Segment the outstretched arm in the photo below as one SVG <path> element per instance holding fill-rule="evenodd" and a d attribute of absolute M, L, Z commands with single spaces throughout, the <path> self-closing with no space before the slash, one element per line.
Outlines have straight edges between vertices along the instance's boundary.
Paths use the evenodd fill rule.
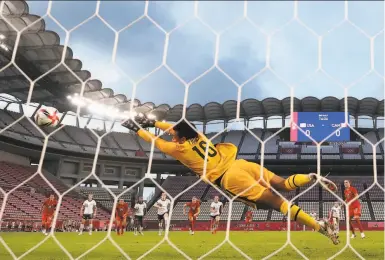
<path fill-rule="evenodd" d="M 173 125 L 169 123 L 158 121 L 154 124 L 156 125 L 154 126 L 162 130 L 163 131 L 165 131 L 171 135 L 175 135 L 175 131 L 173 129 Z"/>
<path fill-rule="evenodd" d="M 160 138 L 156 138 L 156 136 L 145 130 L 141 129 L 137 132 L 140 137 L 147 142 L 151 143 L 154 138 L 155 140 L 155 145 L 160 151 L 169 155 L 172 155 L 173 153 L 176 149 L 176 145 L 175 143 L 166 141 Z"/>

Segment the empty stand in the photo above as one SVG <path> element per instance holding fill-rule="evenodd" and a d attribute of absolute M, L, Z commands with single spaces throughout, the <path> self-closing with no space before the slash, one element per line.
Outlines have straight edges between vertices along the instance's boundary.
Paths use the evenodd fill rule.
<path fill-rule="evenodd" d="M 164 182 L 162 186 L 170 195 L 174 197 L 175 196 L 182 192 L 193 180 L 197 180 L 196 179 L 195 177 L 182 177 L 176 176 L 174 177 L 168 177 Z M 191 196 L 190 198 L 187 199 L 191 199 Z"/>
<path fill-rule="evenodd" d="M 171 220 L 187 220 L 188 218 L 188 216 L 184 215 L 183 212 L 183 207 L 185 204 L 185 202 L 178 202 L 174 208 L 172 214 Z M 188 212 L 188 209 L 185 210 Z"/>
<path fill-rule="evenodd" d="M 243 131 L 237 130 L 233 130 L 235 131 L 228 131 L 226 134 L 224 142 L 229 143 L 231 143 L 238 147 L 240 143 L 241 139 L 243 135 Z"/>
<path fill-rule="evenodd" d="M 204 193 L 207 188 L 207 184 L 205 182 L 201 181 L 191 189 L 185 192 L 180 198 L 180 200 L 191 200 L 192 197 L 195 196 L 199 199 L 201 199 Z"/>
<path fill-rule="evenodd" d="M 273 210 L 271 216 L 271 220 L 274 221 L 282 221 L 284 217 L 284 216 L 281 212 Z"/>
<path fill-rule="evenodd" d="M 40 210 L 43 202 L 46 198 L 46 194 L 53 191 L 41 176 L 37 175 L 25 184 L 9 194 L 4 214 L 5 217 L 12 218 L 19 216 L 19 218 L 37 219 L 41 218 Z M 36 172 L 36 168 L 32 167 L 24 166 L 6 162 L 0 162 L 0 186 L 5 190 L 9 190 L 15 187 L 30 177 Z M 58 219 L 70 218 L 78 218 L 79 216 L 80 208 L 84 200 L 82 196 L 74 191 L 72 191 L 65 196 L 64 197 L 60 209 Z M 55 188 L 55 189 L 61 193 L 69 189 L 67 186 L 54 176 L 44 172 L 44 175 Z M 110 213 L 102 209 L 98 209 L 98 218 L 101 219 L 109 218 Z"/>
<path fill-rule="evenodd" d="M 276 135 L 272 137 L 270 137 L 274 134 L 268 131 L 266 131 L 264 136 L 265 144 L 265 148 L 264 152 L 268 154 L 277 154 L 278 152 L 278 148 L 279 148 L 277 144 L 280 136 Z M 267 141 L 265 141 L 269 138 L 271 138 Z M 272 158 L 270 159 L 274 159 L 276 158 Z"/>
<path fill-rule="evenodd" d="M 201 205 L 201 211 L 197 218 L 197 220 L 210 220 L 210 209 L 211 201 L 209 202 L 202 202 Z"/>
<path fill-rule="evenodd" d="M 301 196 L 299 197 L 299 201 L 319 201 L 320 193 L 320 187 L 317 183 L 314 187 L 310 188 L 312 185 L 313 184 L 309 184 L 299 188 L 299 193 L 301 193 L 302 193 Z M 308 190 L 306 189 L 311 188 Z M 304 193 L 301 192 L 306 192 Z"/>
<path fill-rule="evenodd" d="M 203 199 L 204 200 L 214 200 L 212 199 L 216 196 L 219 196 L 220 200 L 221 200 L 225 199 L 224 195 L 219 191 L 213 187 L 211 186 L 210 185 L 209 189 Z"/>
<path fill-rule="evenodd" d="M 251 134 L 253 134 L 258 137 L 261 138 L 262 132 L 260 129 L 251 129 L 249 133 L 249 131 L 245 131 L 245 136 L 242 143 L 241 147 L 239 147 L 239 154 L 247 154 L 251 155 L 252 158 L 249 159 L 255 159 L 255 155 L 260 145 L 260 142 Z M 247 159 L 248 159 L 243 156 L 241 157 Z"/>
<path fill-rule="evenodd" d="M 231 216 L 231 220 L 241 220 L 245 207 L 245 206 L 246 205 L 241 202 L 234 201 L 232 205 Z M 228 204 L 230 203 L 226 203 L 226 205 Z"/>
<path fill-rule="evenodd" d="M 261 210 L 260 208 L 260 210 L 249 207 L 249 208 L 247 209 L 252 211 L 252 216 L 254 221 L 266 221 L 268 217 L 269 211 L 270 210 Z"/>
<path fill-rule="evenodd" d="M 153 221 L 157 220 L 157 208 L 153 207 L 152 207 L 148 210 L 147 214 L 146 214 L 144 219 L 147 221 Z"/>
<path fill-rule="evenodd" d="M 319 202 L 301 202 L 301 200 L 298 204 L 299 207 L 303 209 L 302 210 L 310 214 L 310 213 L 315 212 L 317 214 L 317 218 L 321 217 L 320 216 L 319 207 Z"/>
<path fill-rule="evenodd" d="M 370 189 L 368 193 L 369 193 L 370 199 L 376 201 L 384 200 L 384 191 L 378 186 L 376 185 L 374 186 Z"/>
<path fill-rule="evenodd" d="M 376 221 L 384 221 L 384 203 L 383 201 L 381 202 L 372 202 L 372 204 L 374 215 Z"/>

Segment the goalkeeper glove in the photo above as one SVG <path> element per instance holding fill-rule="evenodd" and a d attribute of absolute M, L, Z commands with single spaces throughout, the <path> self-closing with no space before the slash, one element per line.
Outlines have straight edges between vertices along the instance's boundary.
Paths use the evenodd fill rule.
<path fill-rule="evenodd" d="M 144 128 L 155 127 L 155 125 L 156 121 L 151 119 L 145 118 L 141 121 L 140 125 Z"/>
<path fill-rule="evenodd" d="M 145 115 L 140 113 L 139 115 L 135 116 L 134 120 L 143 128 L 155 127 L 155 123 L 156 121 L 152 119 L 150 119 Z"/>
<path fill-rule="evenodd" d="M 126 128 L 132 131 L 137 132 L 141 129 L 140 128 L 134 121 L 135 120 L 129 119 L 125 121 L 121 123 L 121 125 Z"/>

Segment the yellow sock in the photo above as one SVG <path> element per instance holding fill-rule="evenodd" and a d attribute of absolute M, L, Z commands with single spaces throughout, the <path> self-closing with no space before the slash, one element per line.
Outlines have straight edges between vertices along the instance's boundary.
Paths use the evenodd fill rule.
<path fill-rule="evenodd" d="M 295 204 L 292 204 L 290 208 L 290 220 L 296 221 L 300 223 L 317 231 L 319 231 L 320 227 L 319 223 Z M 280 208 L 280 212 L 284 214 L 285 215 L 287 215 L 289 210 L 288 208 L 288 204 L 286 201 L 281 204 Z"/>
<path fill-rule="evenodd" d="M 289 177 L 285 180 L 285 187 L 289 190 L 294 190 L 299 187 L 303 186 L 311 182 L 311 180 L 307 174 L 296 174 Z"/>

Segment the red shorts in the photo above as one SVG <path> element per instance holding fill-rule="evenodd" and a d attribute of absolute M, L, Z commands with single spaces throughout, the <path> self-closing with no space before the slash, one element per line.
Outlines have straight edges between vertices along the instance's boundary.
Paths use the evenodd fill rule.
<path fill-rule="evenodd" d="M 120 216 L 116 216 L 116 221 L 119 222 L 125 222 L 127 218 L 127 217 Z"/>
<path fill-rule="evenodd" d="M 251 223 L 252 222 L 252 218 L 246 218 L 245 221 L 247 223 Z"/>
<path fill-rule="evenodd" d="M 355 217 L 360 217 L 361 215 L 361 205 L 352 205 L 354 206 L 350 206 L 349 209 L 349 214 L 350 218 Z"/>
<path fill-rule="evenodd" d="M 46 222 L 44 223 L 49 222 L 49 223 L 51 222 L 53 218 L 53 214 L 43 214 L 42 217 L 42 222 Z"/>
<path fill-rule="evenodd" d="M 188 215 L 189 220 L 192 219 L 195 221 L 197 217 L 193 215 L 197 213 L 193 212 L 189 212 Z"/>

